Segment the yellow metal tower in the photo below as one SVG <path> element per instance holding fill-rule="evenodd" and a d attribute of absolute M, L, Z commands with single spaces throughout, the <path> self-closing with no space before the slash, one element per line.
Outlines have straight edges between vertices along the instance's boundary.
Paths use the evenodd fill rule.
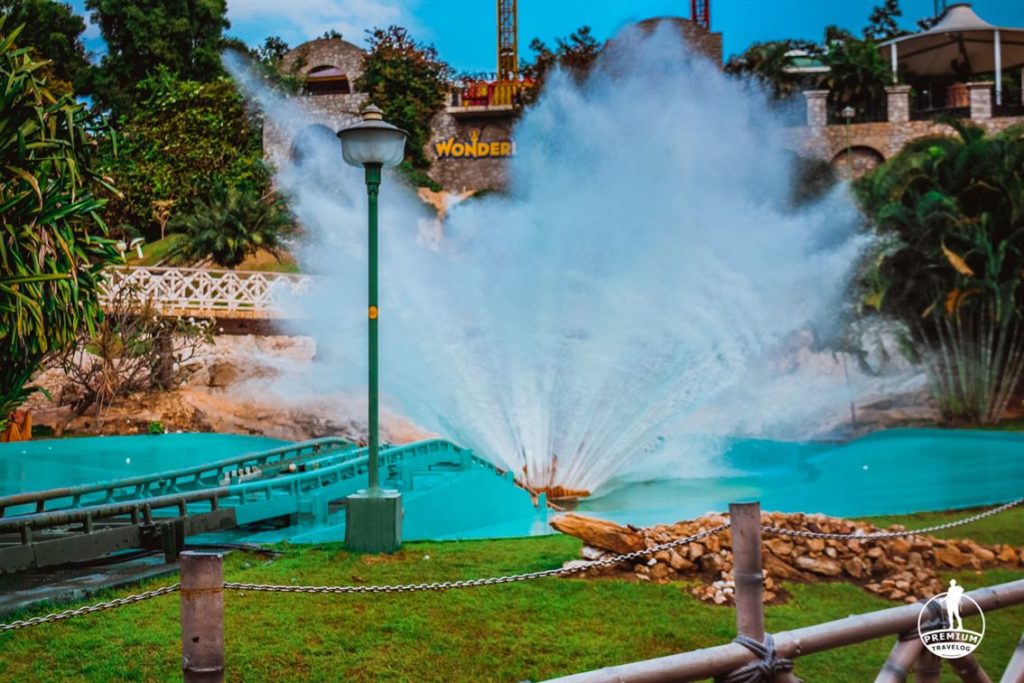
<path fill-rule="evenodd" d="M 518 80 L 517 17 L 517 0 L 497 0 L 498 28 L 498 40 L 497 81 L 502 82 L 512 82 Z"/>

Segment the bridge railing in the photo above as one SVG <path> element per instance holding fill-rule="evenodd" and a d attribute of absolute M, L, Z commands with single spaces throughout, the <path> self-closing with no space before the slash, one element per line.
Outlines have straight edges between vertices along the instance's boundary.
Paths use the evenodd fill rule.
<path fill-rule="evenodd" d="M 63 502 L 65 507 L 73 508 L 115 503 L 162 494 L 180 493 L 206 486 L 218 486 L 228 472 L 254 468 L 262 474 L 273 474 L 292 463 L 356 448 L 351 442 L 334 436 L 290 444 L 264 451 L 246 453 L 220 460 L 177 469 L 82 485 L 15 494 L 0 498 L 0 518 L 26 514 L 48 512 L 47 503 L 52 501 Z"/>
<path fill-rule="evenodd" d="M 284 298 L 306 292 L 311 282 L 311 276 L 298 274 L 163 267 L 122 267 L 109 269 L 101 300 L 111 302 L 124 287 L 132 288 L 138 298 L 150 301 L 162 311 L 247 311 L 269 313 L 277 311 Z"/>

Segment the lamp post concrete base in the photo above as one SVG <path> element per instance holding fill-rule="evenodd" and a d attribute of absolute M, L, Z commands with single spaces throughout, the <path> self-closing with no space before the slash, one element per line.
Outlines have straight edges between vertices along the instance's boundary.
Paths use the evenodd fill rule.
<path fill-rule="evenodd" d="M 377 490 L 361 490 L 346 497 L 346 523 L 345 542 L 347 549 L 358 552 L 381 553 L 389 553 L 398 550 L 401 545 L 402 509 L 401 493 L 396 490 L 375 489 Z"/>

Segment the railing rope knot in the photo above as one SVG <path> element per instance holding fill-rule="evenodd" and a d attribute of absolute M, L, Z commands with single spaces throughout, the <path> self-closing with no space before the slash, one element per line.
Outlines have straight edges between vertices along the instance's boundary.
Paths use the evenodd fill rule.
<path fill-rule="evenodd" d="M 763 641 L 759 641 L 744 635 L 737 636 L 733 641 L 745 647 L 756 655 L 759 659 L 751 662 L 736 670 L 722 676 L 715 677 L 715 683 L 770 683 L 775 680 L 775 674 L 792 672 L 794 667 L 792 660 L 787 658 L 777 657 L 773 635 L 766 633 Z"/>

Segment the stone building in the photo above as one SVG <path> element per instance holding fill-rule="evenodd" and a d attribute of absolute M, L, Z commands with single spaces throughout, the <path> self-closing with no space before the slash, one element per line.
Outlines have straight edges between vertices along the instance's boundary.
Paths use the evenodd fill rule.
<path fill-rule="evenodd" d="M 354 91 L 354 84 L 362 73 L 363 52 L 358 46 L 338 38 L 321 38 L 303 44 L 290 51 L 282 58 L 281 71 L 303 77 L 305 81 L 305 92 L 294 101 L 307 114 L 309 121 L 289 129 L 286 123 L 276 125 L 268 119 L 265 124 L 263 134 L 264 153 L 271 162 L 278 165 L 295 153 L 297 141 L 308 135 L 331 135 L 359 119 L 361 110 L 367 103 L 367 94 Z"/>
<path fill-rule="evenodd" d="M 449 191 L 458 192 L 506 187 L 509 158 L 515 154 L 514 127 L 520 112 L 515 96 L 487 98 L 504 104 L 467 104 L 454 92 L 449 105 L 435 115 L 431 123 L 431 134 L 424 151 L 431 164 L 429 176 Z M 307 113 L 309 121 L 292 129 L 267 121 L 263 135 L 265 155 L 277 166 L 295 154 L 305 136 L 325 137 L 358 120 L 360 111 L 368 102 L 367 94 L 354 91 L 354 84 L 362 72 L 363 52 L 358 46 L 340 39 L 324 38 L 305 43 L 288 52 L 282 59 L 282 71 L 304 77 L 306 90 L 296 103 Z M 722 35 L 708 30 L 690 20 L 676 17 L 662 17 L 641 21 L 634 27 L 647 34 L 666 26 L 680 36 L 690 50 L 707 58 L 717 65 L 722 64 Z M 509 84 L 496 83 L 489 87 L 508 88 Z M 614 49 L 614 39 L 605 46 Z"/>

